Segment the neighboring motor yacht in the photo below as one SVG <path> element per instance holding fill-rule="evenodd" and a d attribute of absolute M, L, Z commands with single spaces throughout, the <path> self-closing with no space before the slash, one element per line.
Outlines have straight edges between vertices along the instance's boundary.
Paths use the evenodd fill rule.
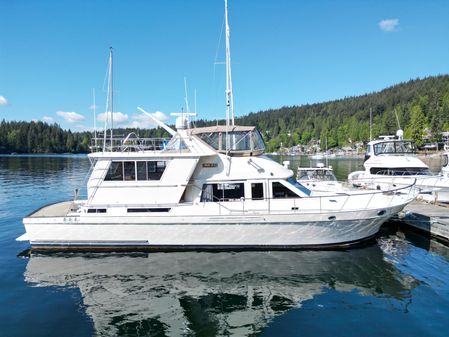
<path fill-rule="evenodd" d="M 297 172 L 296 180 L 301 184 L 309 189 L 314 192 L 344 192 L 344 188 L 342 184 L 338 182 L 333 172 L 332 166 L 326 166 L 322 163 L 317 163 L 316 167 L 298 167 Z"/>
<path fill-rule="evenodd" d="M 264 155 L 265 146 L 259 130 L 252 126 L 238 126 L 234 124 L 234 117 L 229 45 L 229 31 L 227 5 L 225 0 L 226 53 L 226 125 L 199 128 L 191 127 L 188 113 L 179 114 L 174 130 L 139 108 L 172 136 L 168 143 L 159 139 L 143 140 L 132 134 L 120 140 L 113 137 L 111 119 L 110 138 L 105 135 L 88 156 L 92 163 L 92 170 L 87 185 L 87 199 L 66 201 L 43 207 L 23 219 L 26 233 L 17 240 L 28 240 L 33 248 L 50 249 L 70 248 L 175 249 L 253 249 L 343 246 L 366 240 L 377 233 L 381 225 L 416 197 L 416 192 L 410 186 L 389 191 L 358 191 L 354 193 L 317 195 L 294 180 L 292 171 Z M 112 49 L 109 68 L 112 73 Z"/>
<path fill-rule="evenodd" d="M 402 130 L 398 130 L 396 137 L 392 136 L 383 136 L 379 139 L 368 143 L 364 163 L 365 170 L 353 172 L 348 176 L 348 181 L 355 186 L 384 190 L 388 190 L 392 188 L 403 187 L 416 180 L 415 186 L 420 189 L 422 197 L 428 200 L 436 200 L 440 202 L 449 202 L 449 179 L 441 176 L 437 176 L 432 174 L 428 166 L 417 157 L 415 143 L 410 140 L 404 140 Z"/>

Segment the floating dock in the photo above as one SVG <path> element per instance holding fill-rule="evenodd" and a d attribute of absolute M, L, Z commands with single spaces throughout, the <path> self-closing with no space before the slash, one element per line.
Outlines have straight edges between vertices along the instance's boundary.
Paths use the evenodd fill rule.
<path fill-rule="evenodd" d="M 425 233 L 429 234 L 434 237 L 447 243 L 449 243 L 449 209 L 448 205 L 437 205 L 419 201 L 414 201 L 405 207 L 403 211 L 398 214 L 399 220 L 406 225 Z"/>

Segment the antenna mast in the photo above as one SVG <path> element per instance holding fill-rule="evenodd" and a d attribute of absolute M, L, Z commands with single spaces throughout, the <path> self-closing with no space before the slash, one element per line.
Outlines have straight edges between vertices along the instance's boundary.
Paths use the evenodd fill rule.
<path fill-rule="evenodd" d="M 370 141 L 372 141 L 372 109 L 370 106 Z"/>
<path fill-rule="evenodd" d="M 113 150 L 113 51 L 112 47 L 110 47 L 109 68 L 108 89 L 108 93 L 110 97 L 110 110 L 111 116 L 110 135 L 110 141 L 111 153 Z"/>
<path fill-rule="evenodd" d="M 113 95 L 112 66 L 112 47 L 110 47 L 109 59 L 108 72 L 108 87 L 107 91 L 105 119 L 104 133 L 103 150 L 104 153 L 106 149 L 107 133 L 107 125 L 109 118 L 111 118 L 110 131 L 110 149 L 112 153 L 113 147 L 113 143 L 112 145 L 113 139 Z"/>
<path fill-rule="evenodd" d="M 231 125 L 234 126 L 234 106 L 232 84 L 231 62 L 230 49 L 230 31 L 228 19 L 228 2 L 229 1 L 225 0 L 225 11 L 226 45 L 226 123 L 229 127 L 229 118 L 231 118 Z"/>
<path fill-rule="evenodd" d="M 93 88 L 93 113 L 94 121 L 93 119 L 94 131 L 94 140 L 95 150 L 96 152 L 97 144 L 97 138 L 96 121 L 96 105 L 95 88 Z"/>

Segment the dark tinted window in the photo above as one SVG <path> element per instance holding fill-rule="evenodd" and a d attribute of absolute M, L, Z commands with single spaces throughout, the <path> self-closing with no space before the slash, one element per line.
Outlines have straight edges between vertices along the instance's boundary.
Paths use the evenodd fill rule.
<path fill-rule="evenodd" d="M 125 161 L 124 164 L 124 180 L 128 180 L 127 181 L 131 180 L 135 180 L 136 176 L 135 171 L 135 162 L 133 161 Z"/>
<path fill-rule="evenodd" d="M 112 162 L 110 165 L 109 169 L 105 178 L 106 181 L 122 181 L 123 179 L 123 169 L 122 162 Z"/>
<path fill-rule="evenodd" d="M 254 200 L 260 200 L 264 198 L 263 189 L 263 183 L 253 183 L 251 184 L 252 198 Z"/>
<path fill-rule="evenodd" d="M 272 184 L 273 198 L 299 198 L 299 196 L 295 193 L 279 182 L 273 182 Z"/>
<path fill-rule="evenodd" d="M 137 164 L 137 180 L 147 180 L 147 162 L 143 161 L 138 161 Z"/>
<path fill-rule="evenodd" d="M 219 184 L 204 184 L 202 190 L 201 201 L 233 201 L 240 200 L 244 195 L 244 183 L 223 183 Z"/>
<path fill-rule="evenodd" d="M 149 161 L 147 162 L 148 180 L 160 180 L 164 171 L 165 171 L 166 166 L 166 162 L 164 161 Z"/>

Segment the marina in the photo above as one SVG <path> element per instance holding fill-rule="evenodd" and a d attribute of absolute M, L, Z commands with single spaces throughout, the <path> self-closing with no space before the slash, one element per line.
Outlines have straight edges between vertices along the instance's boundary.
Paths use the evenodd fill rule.
<path fill-rule="evenodd" d="M 449 312 L 449 85 L 447 40 L 449 3 L 355 2 L 247 1 L 220 1 L 128 2 L 120 1 L 66 2 L 48 1 L 23 3 L 7 2 L 2 6 L 0 69 L 0 331 L 0 337 L 107 337 L 224 336 L 229 337 L 368 336 L 446 337 Z"/>
<path fill-rule="evenodd" d="M 0 288 L 9 290 L 0 293 L 1 312 L 1 332 L 8 336 L 20 336 L 30 329 L 38 336 L 168 335 L 198 334 L 247 336 L 256 334 L 272 336 L 282 331 L 285 336 L 295 336 L 299 330 L 306 335 L 334 335 L 336 326 L 346 336 L 390 334 L 418 336 L 426 335 L 445 336 L 446 318 L 449 312 L 449 247 L 430 237 L 407 229 L 405 222 L 387 222 L 374 239 L 357 248 L 319 251 L 197 252 L 159 253 L 80 253 L 29 253 L 29 243 L 14 241 L 22 230 L 21 217 L 45 204 L 54 203 L 81 186 L 90 165 L 87 156 L 61 156 L 0 156 L 0 224 L 2 228 L 0 235 Z M 363 161 L 337 159 L 330 162 L 337 177 L 343 177 Z M 292 167 L 307 164 L 307 157 L 290 158 Z M 279 163 L 286 158 L 276 157 Z"/>

